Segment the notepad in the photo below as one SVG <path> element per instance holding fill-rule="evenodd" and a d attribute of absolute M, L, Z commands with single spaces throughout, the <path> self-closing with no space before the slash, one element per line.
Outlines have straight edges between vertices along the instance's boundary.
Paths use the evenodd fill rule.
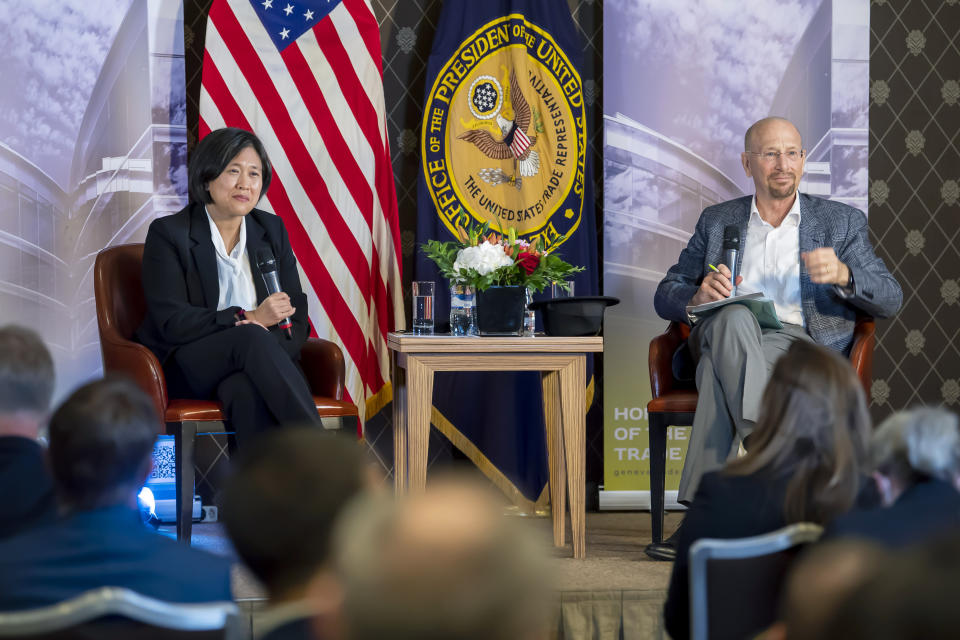
<path fill-rule="evenodd" d="M 731 304 L 739 304 L 747 307 L 756 317 L 761 328 L 782 329 L 783 325 L 777 316 L 775 307 L 772 299 L 765 297 L 761 291 L 753 293 L 730 297 L 725 299 L 694 306 L 689 304 L 686 308 L 686 312 L 692 323 L 711 315 L 719 309 Z"/>

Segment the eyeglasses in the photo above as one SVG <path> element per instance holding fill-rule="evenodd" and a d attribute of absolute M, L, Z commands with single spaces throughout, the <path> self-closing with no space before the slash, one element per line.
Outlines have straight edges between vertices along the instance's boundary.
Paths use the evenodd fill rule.
<path fill-rule="evenodd" d="M 796 151 L 797 150 L 784 151 L 786 152 L 772 151 L 760 152 L 748 151 L 747 153 L 758 156 L 762 162 L 769 164 L 773 164 L 782 156 L 788 164 L 795 164 L 804 157 L 804 150 Z"/>

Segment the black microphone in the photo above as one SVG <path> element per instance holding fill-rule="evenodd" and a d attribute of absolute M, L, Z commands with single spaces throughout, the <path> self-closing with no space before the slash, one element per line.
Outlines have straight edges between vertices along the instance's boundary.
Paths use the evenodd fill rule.
<path fill-rule="evenodd" d="M 263 277 L 266 288 L 269 296 L 281 291 L 275 259 L 271 251 L 267 250 L 265 251 L 259 251 L 257 255 L 259 268 Z M 288 340 L 292 339 L 292 324 L 289 318 L 284 318 L 277 324 L 283 331 L 285 336 Z"/>
<path fill-rule="evenodd" d="M 740 249 L 740 230 L 738 225 L 725 225 L 724 232 L 723 250 L 724 262 L 732 273 L 730 278 L 732 289 L 731 296 L 737 296 L 737 290 L 736 284 L 737 274 L 737 265 Z"/>

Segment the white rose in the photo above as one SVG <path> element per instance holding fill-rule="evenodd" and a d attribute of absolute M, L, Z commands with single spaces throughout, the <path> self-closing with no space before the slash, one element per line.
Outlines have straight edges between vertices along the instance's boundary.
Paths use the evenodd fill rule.
<path fill-rule="evenodd" d="M 501 244 L 492 245 L 488 242 L 484 242 L 476 246 L 467 247 L 459 251 L 453 266 L 455 271 L 459 271 L 472 268 L 482 275 L 486 275 L 504 266 L 513 265 L 513 260 L 505 254 Z"/>

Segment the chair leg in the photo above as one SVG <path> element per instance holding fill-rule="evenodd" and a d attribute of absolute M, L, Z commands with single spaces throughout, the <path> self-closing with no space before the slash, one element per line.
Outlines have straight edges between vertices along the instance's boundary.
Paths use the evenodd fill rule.
<path fill-rule="evenodd" d="M 667 416 L 661 414 L 651 413 L 648 420 L 649 428 L 650 479 L 651 519 L 652 540 L 653 544 L 660 544 L 663 539 L 665 491 L 665 468 L 666 454 Z"/>
<path fill-rule="evenodd" d="M 177 424 L 174 430 L 175 442 L 176 492 L 176 527 L 177 539 L 190 547 L 192 534 L 193 500 L 195 473 L 194 475 L 194 455 L 196 435 L 196 422 L 182 422 Z"/>

